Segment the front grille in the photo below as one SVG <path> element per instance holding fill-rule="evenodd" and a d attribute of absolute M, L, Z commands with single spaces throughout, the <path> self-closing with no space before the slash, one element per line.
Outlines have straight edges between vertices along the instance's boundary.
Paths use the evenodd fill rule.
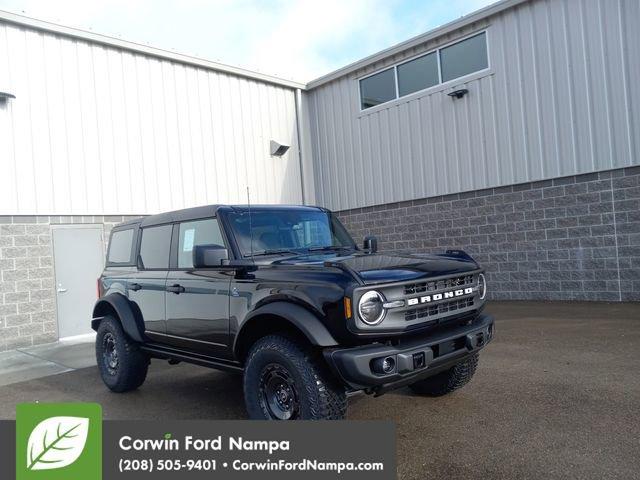
<path fill-rule="evenodd" d="M 474 302 L 475 296 L 470 296 L 470 297 L 449 301 L 442 302 L 434 305 L 424 306 L 405 311 L 405 320 L 409 321 L 443 315 L 473 306 Z"/>
<path fill-rule="evenodd" d="M 408 284 L 404 286 L 404 295 L 412 295 L 430 291 L 436 291 L 474 284 L 474 275 L 464 275 L 462 276 L 452 277 L 438 280 L 418 283 Z"/>

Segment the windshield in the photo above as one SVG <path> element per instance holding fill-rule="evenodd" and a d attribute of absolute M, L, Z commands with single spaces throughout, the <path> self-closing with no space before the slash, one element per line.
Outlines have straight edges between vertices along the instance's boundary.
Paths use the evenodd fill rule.
<path fill-rule="evenodd" d="M 243 256 L 248 258 L 252 255 L 264 255 L 289 252 L 298 253 L 305 251 L 351 249 L 356 248 L 353 240 L 339 221 L 332 213 L 316 210 L 301 210 L 281 209 L 265 210 L 252 210 L 250 218 L 249 211 L 229 212 L 228 217 L 237 242 Z"/>

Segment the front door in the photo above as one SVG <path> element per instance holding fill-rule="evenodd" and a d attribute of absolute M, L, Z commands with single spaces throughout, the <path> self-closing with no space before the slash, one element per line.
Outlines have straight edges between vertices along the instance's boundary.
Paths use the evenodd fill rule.
<path fill-rule="evenodd" d="M 195 245 L 213 244 L 224 245 L 220 228 L 216 219 L 212 218 L 179 223 L 176 227 L 177 241 L 173 242 L 177 249 L 176 258 L 176 268 L 169 272 L 166 283 L 167 341 L 172 344 L 205 354 L 227 356 L 229 352 L 229 295 L 233 273 L 208 269 L 197 270 L 193 268 L 192 254 Z"/>
<path fill-rule="evenodd" d="M 102 225 L 60 225 L 52 227 L 52 232 L 56 289 L 58 328 L 58 338 L 65 338 L 93 333 L 91 326 L 92 310 L 97 298 L 97 280 L 104 267 L 103 230 Z"/>

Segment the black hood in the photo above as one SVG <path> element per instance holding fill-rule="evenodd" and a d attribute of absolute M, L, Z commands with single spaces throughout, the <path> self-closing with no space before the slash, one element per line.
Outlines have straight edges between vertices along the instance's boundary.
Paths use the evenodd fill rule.
<path fill-rule="evenodd" d="M 419 255 L 387 254 L 370 254 L 360 251 L 346 253 L 332 252 L 328 254 L 322 253 L 305 254 L 298 256 L 285 258 L 271 263 L 279 265 L 298 265 L 329 264 L 339 267 L 354 273 L 366 284 L 372 284 L 415 280 L 443 276 L 461 274 L 479 269 L 478 264 L 465 254 L 461 253 L 446 255 L 435 255 L 431 254 Z"/>

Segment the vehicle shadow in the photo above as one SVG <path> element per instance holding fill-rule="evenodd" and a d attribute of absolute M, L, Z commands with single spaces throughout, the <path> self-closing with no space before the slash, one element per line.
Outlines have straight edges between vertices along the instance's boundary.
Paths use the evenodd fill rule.
<path fill-rule="evenodd" d="M 101 380 L 97 367 L 84 368 L 56 375 L 0 387 L 0 418 L 10 419 L 15 418 L 15 405 L 24 402 L 98 402 L 102 407 L 104 419 L 124 420 L 129 419 L 145 420 L 202 419 L 248 419 L 243 403 L 242 376 L 191 365 L 183 364 L 169 367 L 165 361 L 153 360 L 145 383 L 137 390 L 125 393 L 114 393 L 108 390 Z"/>

